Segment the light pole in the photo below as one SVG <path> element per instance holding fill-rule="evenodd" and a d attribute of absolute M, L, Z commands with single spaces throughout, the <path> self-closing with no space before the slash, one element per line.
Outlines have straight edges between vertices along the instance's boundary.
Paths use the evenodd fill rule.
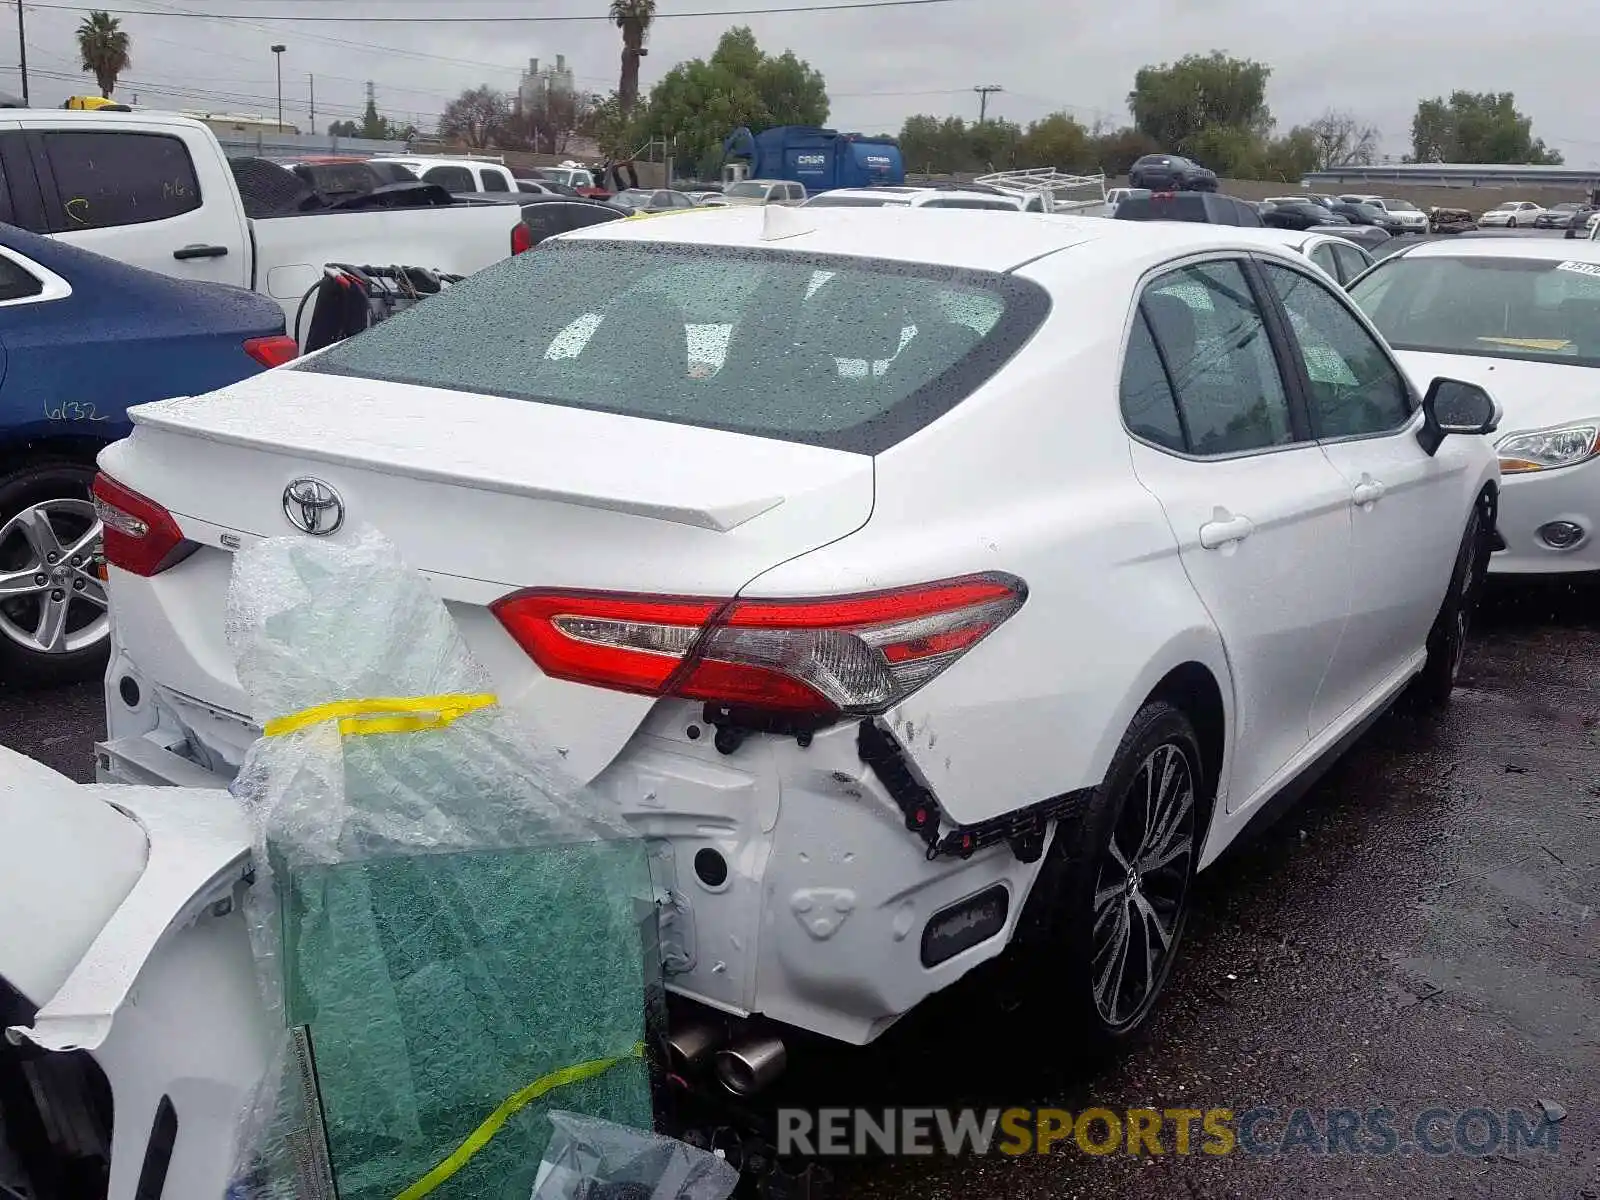
<path fill-rule="evenodd" d="M 270 47 L 274 55 L 277 68 L 277 124 L 278 132 L 282 133 L 283 127 L 282 104 L 282 83 L 281 56 L 286 49 L 284 44 L 274 44 Z"/>
<path fill-rule="evenodd" d="M 23 0 L 17 0 L 17 13 L 19 36 L 19 48 L 21 97 L 25 108 L 29 106 L 29 83 L 26 53 L 26 36 L 24 22 Z"/>

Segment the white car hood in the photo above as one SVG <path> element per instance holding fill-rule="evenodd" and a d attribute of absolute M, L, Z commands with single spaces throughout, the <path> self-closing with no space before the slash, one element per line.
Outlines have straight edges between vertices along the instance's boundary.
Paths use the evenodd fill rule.
<path fill-rule="evenodd" d="M 1397 355 L 1419 393 L 1425 393 L 1432 379 L 1443 376 L 1477 384 L 1485 388 L 1502 408 L 1501 434 L 1548 427 L 1582 419 L 1600 419 L 1600 368 L 1465 355 L 1399 350 Z"/>

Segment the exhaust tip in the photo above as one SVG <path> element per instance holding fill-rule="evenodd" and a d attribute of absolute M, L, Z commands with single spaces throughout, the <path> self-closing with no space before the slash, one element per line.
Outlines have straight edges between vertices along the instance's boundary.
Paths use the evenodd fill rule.
<path fill-rule="evenodd" d="M 699 1063 L 717 1049 L 724 1039 L 722 1030 L 708 1022 L 688 1022 L 672 1028 L 668 1034 L 667 1043 L 671 1063 L 674 1069 L 680 1072 Z"/>
<path fill-rule="evenodd" d="M 753 1096 L 768 1087 L 782 1075 L 787 1065 L 787 1051 L 782 1039 L 770 1036 L 762 1036 L 741 1040 L 718 1053 L 715 1067 L 717 1078 L 728 1091 L 737 1096 L 746 1097 Z"/>

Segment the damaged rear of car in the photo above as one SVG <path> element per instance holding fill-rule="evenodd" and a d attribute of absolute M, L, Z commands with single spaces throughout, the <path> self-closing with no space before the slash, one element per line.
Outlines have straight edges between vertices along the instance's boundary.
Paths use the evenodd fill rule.
<path fill-rule="evenodd" d="M 1186 575 L 1162 506 L 1129 470 L 1129 437 L 1115 403 L 1129 307 L 1144 273 L 1195 245 L 1232 245 L 1243 230 L 1060 221 L 997 223 L 982 213 L 745 209 L 705 213 L 695 222 L 622 222 L 557 238 L 322 354 L 229 390 L 138 409 L 134 436 L 104 452 L 97 489 L 117 618 L 98 771 L 104 780 L 214 785 L 230 780 L 270 713 L 254 711 L 230 665 L 223 616 L 234 552 L 268 535 L 348 538 L 363 525 L 380 529 L 441 596 L 506 706 L 520 708 L 573 775 L 613 798 L 651 846 L 663 971 L 683 1013 L 676 1041 L 687 1063 L 715 1061 L 729 1089 L 756 1092 L 782 1070 L 785 1025 L 860 1045 L 1018 939 L 1070 932 L 1062 991 L 1082 1043 L 1118 1040 L 1142 1026 L 1169 970 L 1190 877 L 1222 844 L 1206 840 L 1232 702 L 1221 637 Z M 1144 982 L 1088 984 L 1095 956 L 1086 919 L 1100 866 L 1076 841 L 1105 843 L 1107 789 L 1148 792 L 1144 851 L 1172 894 L 1118 889 L 1137 927 Z M 1154 699 L 1190 715 L 1138 723 Z M 1184 746 L 1158 770 L 1150 748 Z M 1288 254 L 1256 240 L 1235 253 Z"/>

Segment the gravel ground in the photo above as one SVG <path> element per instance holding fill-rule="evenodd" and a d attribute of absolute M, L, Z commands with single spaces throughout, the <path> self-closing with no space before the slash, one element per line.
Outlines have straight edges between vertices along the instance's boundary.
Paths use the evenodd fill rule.
<path fill-rule="evenodd" d="M 877 1198 L 1400 1196 L 1412 1200 L 1506 1197 L 1600 1200 L 1600 608 L 1600 589 L 1520 592 L 1490 598 L 1453 707 L 1438 719 L 1398 713 L 1386 717 L 1298 807 L 1203 876 L 1181 963 L 1146 1041 L 1112 1067 L 1093 1073 L 1069 1066 L 1072 1029 L 1044 1021 L 953 1025 L 946 1010 L 911 1018 L 868 1052 L 828 1051 L 809 1056 L 790 1097 L 843 1105 L 1126 1107 L 1390 1107 L 1405 1124 L 1425 1107 L 1510 1109 L 1559 1104 L 1556 1153 L 1360 1156 L 1311 1154 L 1092 1158 L 1071 1147 L 1047 1156 L 859 1161 L 839 1168 L 837 1194 Z M 89 745 L 102 729 L 97 686 L 40 693 L 0 689 L 0 740 L 80 779 L 89 777 Z"/>

